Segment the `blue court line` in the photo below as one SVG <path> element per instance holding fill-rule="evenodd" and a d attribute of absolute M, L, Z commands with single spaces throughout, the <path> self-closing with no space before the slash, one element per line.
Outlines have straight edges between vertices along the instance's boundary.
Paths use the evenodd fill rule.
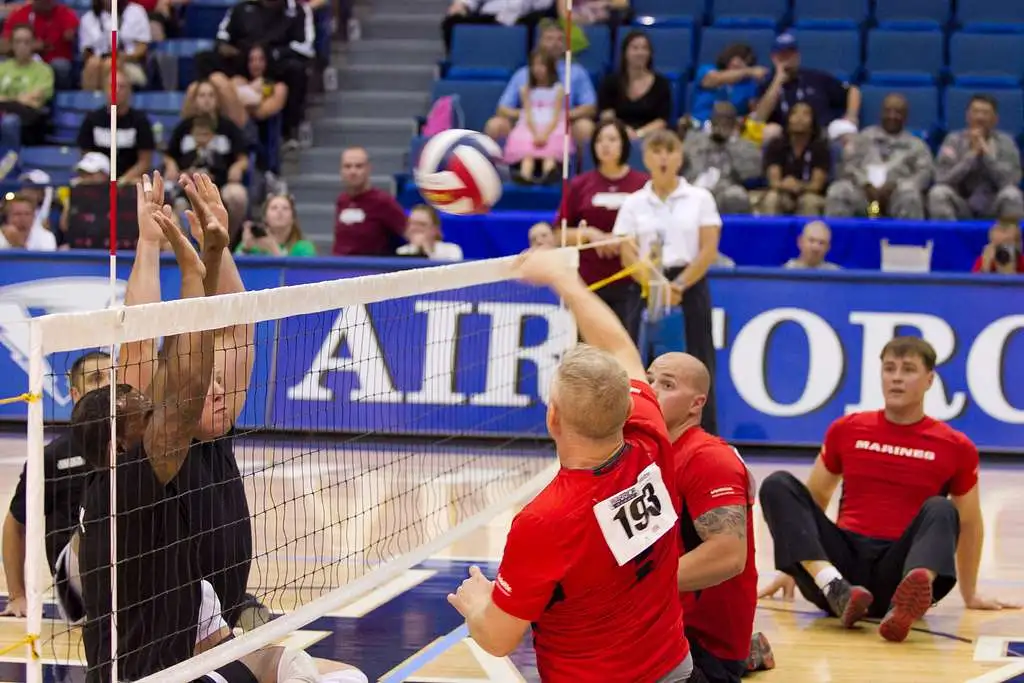
<path fill-rule="evenodd" d="M 468 626 L 464 624 L 442 637 L 436 640 L 390 673 L 384 677 L 380 678 L 378 683 L 400 683 L 424 666 L 437 658 L 455 644 L 468 636 Z"/>

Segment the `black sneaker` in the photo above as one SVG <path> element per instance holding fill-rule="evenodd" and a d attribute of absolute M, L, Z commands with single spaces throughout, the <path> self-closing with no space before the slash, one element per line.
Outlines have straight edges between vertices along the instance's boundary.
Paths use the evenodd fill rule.
<path fill-rule="evenodd" d="M 838 578 L 830 582 L 823 592 L 834 614 L 838 617 L 845 628 L 852 628 L 857 622 L 865 617 L 873 601 L 873 596 L 868 590 L 860 586 L 853 586 L 843 578 Z"/>

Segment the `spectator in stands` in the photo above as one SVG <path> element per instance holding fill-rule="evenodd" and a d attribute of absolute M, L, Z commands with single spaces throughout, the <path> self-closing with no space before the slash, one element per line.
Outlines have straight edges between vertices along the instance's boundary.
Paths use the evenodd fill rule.
<path fill-rule="evenodd" d="M 132 89 L 127 72 L 119 68 L 116 98 L 118 118 L 117 123 L 117 158 L 119 175 L 118 180 L 121 185 L 137 182 L 144 173 L 152 172 L 155 141 L 152 126 L 146 114 L 132 107 Z M 109 158 L 111 145 L 110 128 L 110 109 L 108 104 L 86 114 L 78 134 L 77 143 L 83 154 L 90 152 L 101 152 Z M 108 100 L 112 100 L 109 78 L 104 85 Z"/>
<path fill-rule="evenodd" d="M 711 190 L 722 214 L 749 214 L 751 210 L 750 198 L 745 183 L 759 177 L 761 172 L 761 150 L 748 140 L 741 137 L 737 113 L 732 102 L 720 101 L 715 103 L 708 132 L 693 132 L 687 136 L 684 175 L 694 185 Z"/>
<path fill-rule="evenodd" d="M 235 254 L 272 256 L 307 257 L 316 256 L 316 249 L 313 243 L 304 238 L 295 209 L 294 200 L 288 195 L 275 195 L 268 198 L 263 207 L 261 214 L 261 222 L 256 223 L 246 222 L 243 228 L 241 244 L 235 249 Z"/>
<path fill-rule="evenodd" d="M 166 39 L 176 37 L 179 31 L 178 8 L 186 4 L 189 0 L 132 0 L 144 8 L 149 16 L 152 41 L 158 43 Z"/>
<path fill-rule="evenodd" d="M 998 104 L 990 95 L 978 94 L 971 97 L 966 114 L 967 129 L 948 133 L 936 157 L 936 183 L 928 193 L 928 212 L 932 219 L 949 220 L 1024 214 L 1024 196 L 1018 186 L 1022 176 L 1020 152 L 1012 136 L 996 129 L 998 122 Z"/>
<path fill-rule="evenodd" d="M 805 224 L 797 241 L 799 256 L 788 260 L 782 267 L 788 269 L 803 269 L 836 270 L 840 268 L 837 264 L 825 260 L 830 249 L 831 237 L 831 231 L 828 225 L 823 221 L 818 220 Z"/>
<path fill-rule="evenodd" d="M 672 111 L 672 93 L 668 79 L 654 70 L 653 49 L 648 36 L 641 31 L 632 31 L 623 39 L 619 69 L 617 73 L 609 74 L 601 84 L 598 95 L 598 108 L 602 120 L 618 119 L 625 123 L 630 139 L 642 138 L 647 134 L 667 127 Z"/>
<path fill-rule="evenodd" d="M 528 234 L 528 241 L 530 248 L 555 248 L 557 245 L 551 225 L 545 222 L 539 222 L 530 227 Z"/>
<path fill-rule="evenodd" d="M 1002 217 L 989 228 L 989 242 L 975 262 L 971 272 L 1009 274 L 1024 274 L 1024 250 L 1022 244 L 1020 221 L 1019 217 Z"/>
<path fill-rule="evenodd" d="M 435 261 L 456 262 L 463 260 L 463 253 L 461 247 L 457 244 L 443 241 L 440 217 L 437 211 L 431 206 L 424 204 L 420 204 L 413 207 L 409 214 L 404 237 L 408 243 L 400 246 L 396 251 L 397 255 L 425 258 Z"/>
<path fill-rule="evenodd" d="M 790 33 L 783 33 L 775 39 L 772 55 L 774 74 L 771 80 L 762 83 L 758 94 L 759 100 L 755 111 L 757 120 L 782 125 L 788 118 L 789 113 L 798 102 L 806 102 L 814 113 L 819 130 L 825 130 L 834 119 L 844 118 L 857 125 L 861 101 L 861 93 L 857 87 L 840 81 L 826 72 L 802 67 L 796 38 Z"/>
<path fill-rule="evenodd" d="M 87 152 L 75 166 L 76 175 L 71 181 L 72 188 L 83 185 L 105 185 L 109 183 L 110 177 L 110 162 L 106 154 L 99 152 Z M 71 208 L 71 202 L 69 201 L 64 204 L 60 219 L 60 226 L 61 236 L 60 240 L 62 249 L 71 248 L 65 241 L 65 237 L 68 232 Z"/>
<path fill-rule="evenodd" d="M 11 42 L 14 28 L 24 25 L 31 26 L 34 36 L 33 52 L 37 53 L 53 69 L 56 89 L 70 89 L 72 81 L 72 61 L 75 55 L 79 20 L 77 14 L 70 8 L 54 0 L 31 0 L 14 10 L 4 23 L 2 35 L 0 39 L 0 54 L 9 55 L 12 51 Z"/>
<path fill-rule="evenodd" d="M 22 143 L 30 145 L 42 144 L 45 139 L 47 121 L 44 107 L 53 96 L 54 88 L 54 71 L 46 62 L 37 59 L 33 51 L 34 43 L 33 29 L 27 23 L 13 29 L 11 36 L 13 59 L 3 60 L 0 65 L 0 144 L 10 149 L 18 149 Z"/>
<path fill-rule="evenodd" d="M 517 180 L 528 183 L 538 182 L 545 183 L 555 182 L 561 175 L 559 170 L 566 140 L 564 102 L 564 87 L 559 83 L 554 61 L 550 55 L 540 50 L 534 50 L 529 57 L 529 75 L 528 84 L 523 86 L 519 98 L 522 104 L 521 115 L 509 135 L 505 145 L 504 156 L 506 163 L 519 166 Z M 541 162 L 541 178 L 535 177 L 537 161 Z"/>
<path fill-rule="evenodd" d="M 551 56 L 554 61 L 560 81 L 564 84 L 569 77 L 571 87 L 569 116 L 574 140 L 581 147 L 589 144 L 594 132 L 594 118 L 597 113 L 597 98 L 587 70 L 574 61 L 569 76 L 564 73 L 564 54 L 566 49 L 563 30 L 553 21 L 541 21 L 538 49 Z M 515 71 L 499 101 L 497 115 L 488 120 L 484 132 L 493 139 L 500 140 L 507 138 L 522 110 L 521 91 L 529 82 L 529 69 L 525 66 Z"/>
<path fill-rule="evenodd" d="M 228 211 L 231 231 L 234 235 L 246 216 L 248 205 L 248 193 L 244 184 L 244 176 L 248 168 L 249 162 L 245 140 L 242 131 L 228 119 L 208 113 L 201 113 L 195 116 L 184 119 L 177 124 L 168 143 L 164 160 L 164 177 L 170 183 L 177 183 L 182 172 L 190 174 L 200 172 L 206 172 L 220 189 L 221 196 Z"/>
<path fill-rule="evenodd" d="M 825 203 L 824 195 L 831 164 L 831 154 L 828 142 L 822 138 L 811 105 L 804 100 L 789 108 L 786 127 L 783 135 L 773 138 L 765 145 L 763 158 L 765 173 L 769 188 L 762 200 L 760 210 L 764 215 L 787 215 L 816 216 L 821 214 Z"/>
<path fill-rule="evenodd" d="M 81 80 L 82 90 L 99 91 L 106 86 L 110 73 L 110 42 L 112 21 L 110 0 L 93 0 L 92 7 L 82 18 L 79 30 L 79 45 L 84 63 Z M 135 86 L 146 85 L 146 62 L 148 47 L 152 40 L 149 18 L 143 7 L 133 2 L 119 3 L 120 15 L 118 19 L 118 62 L 119 78 L 122 74 Z"/>
<path fill-rule="evenodd" d="M 619 120 L 604 120 L 599 123 L 591 145 L 591 152 L 596 168 L 575 177 L 571 182 L 563 207 L 567 226 L 565 240 L 567 244 L 594 243 L 597 247 L 581 251 L 579 267 L 581 277 L 589 285 L 604 282 L 616 275 L 621 269 L 618 243 L 604 244 L 614 227 L 619 209 L 629 195 L 642 189 L 649 179 L 647 174 L 631 168 L 628 164 L 631 151 L 631 144 L 625 125 Z M 642 307 L 642 300 L 639 286 L 632 278 L 626 277 L 614 282 L 608 282 L 596 290 L 598 295 L 616 314 L 634 340 L 638 340 Z M 562 223 L 561 209 L 554 223 L 560 227 Z"/>
<path fill-rule="evenodd" d="M 622 24 L 629 20 L 632 13 L 629 6 L 629 0 L 573 0 L 572 19 L 574 25 L 581 26 L 586 26 L 594 24 L 608 24 L 615 26 Z M 561 22 L 566 22 L 568 17 L 567 0 L 556 0 L 557 15 Z M 578 49 L 575 44 L 571 46 L 574 52 Z"/>
<path fill-rule="evenodd" d="M 693 120 L 700 124 L 710 119 L 714 105 L 723 101 L 731 103 L 739 116 L 745 116 L 750 111 L 751 103 L 757 99 L 759 85 L 768 75 L 768 67 L 756 65 L 756 54 L 748 44 L 736 43 L 728 46 L 719 54 L 714 64 L 706 64 L 699 67 L 694 82 L 695 86 L 690 115 Z"/>
<path fill-rule="evenodd" d="M 245 75 L 236 75 L 232 80 L 236 99 L 244 108 L 245 114 L 259 124 L 282 112 L 287 103 L 289 90 L 288 85 L 269 76 L 267 69 L 267 59 L 264 49 L 260 46 L 255 46 L 250 49 L 247 63 L 248 69 Z"/>
<path fill-rule="evenodd" d="M 209 79 L 191 83 L 187 89 L 181 112 L 182 118 L 189 118 L 201 113 L 210 114 L 220 118 L 228 119 L 240 129 L 244 129 L 248 123 L 249 117 L 243 104 L 239 98 L 234 84 L 222 73 L 211 74 Z"/>
<path fill-rule="evenodd" d="M 881 124 L 866 128 L 844 147 L 837 178 L 827 190 L 825 214 L 830 217 L 873 216 L 879 215 L 907 219 L 924 219 L 924 193 L 931 183 L 934 167 L 932 156 L 926 144 L 904 128 L 908 113 L 908 104 L 904 96 L 895 93 L 887 96 L 882 103 Z"/>
<path fill-rule="evenodd" d="M 57 247 L 56 238 L 52 233 L 36 221 L 36 205 L 31 199 L 21 195 L 16 195 L 5 202 L 5 220 L 3 226 L 0 230 L 0 249 L 24 249 L 32 251 L 55 251 Z"/>
<path fill-rule="evenodd" d="M 406 216 L 401 207 L 389 193 L 371 185 L 371 166 L 367 151 L 359 147 L 350 147 L 343 152 L 341 158 L 341 174 L 345 189 L 339 195 L 336 205 L 336 221 L 333 254 L 344 256 L 385 256 L 394 254 L 398 240 L 405 234 Z"/>
<path fill-rule="evenodd" d="M 481 24 L 488 25 L 499 24 L 507 26 L 518 25 L 525 25 L 531 34 L 539 21 L 546 17 L 553 17 L 555 12 L 552 0 L 452 0 L 441 26 L 446 54 L 450 51 L 453 29 L 457 24 Z"/>

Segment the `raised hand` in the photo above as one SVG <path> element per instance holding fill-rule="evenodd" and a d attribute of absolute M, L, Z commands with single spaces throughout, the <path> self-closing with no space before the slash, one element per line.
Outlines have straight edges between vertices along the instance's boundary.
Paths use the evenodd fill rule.
<path fill-rule="evenodd" d="M 196 173 L 191 175 L 183 174 L 181 183 L 192 206 L 192 212 L 186 212 L 193 236 L 202 246 L 203 234 L 202 226 L 208 221 L 213 220 L 225 227 L 229 225 L 228 212 L 222 200 L 219 190 L 207 173 Z M 198 218 L 198 222 L 193 220 L 194 216 Z"/>
<path fill-rule="evenodd" d="M 513 276 L 536 285 L 551 286 L 560 281 L 577 277 L 577 270 L 567 267 L 564 256 L 556 250 L 550 249 L 530 249 L 519 256 L 515 261 L 512 268 Z"/>
<path fill-rule="evenodd" d="M 160 227 L 154 220 L 155 215 L 164 213 L 164 184 L 163 179 L 159 171 L 155 171 L 152 177 L 145 175 L 136 183 L 137 197 L 137 217 L 139 225 L 139 240 L 160 243 L 163 238 L 163 233 Z"/>
<path fill-rule="evenodd" d="M 183 277 L 191 275 L 201 278 L 205 277 L 206 269 L 199 255 L 179 227 L 172 218 L 160 210 L 153 214 L 154 223 L 159 227 L 163 235 L 171 245 Z"/>

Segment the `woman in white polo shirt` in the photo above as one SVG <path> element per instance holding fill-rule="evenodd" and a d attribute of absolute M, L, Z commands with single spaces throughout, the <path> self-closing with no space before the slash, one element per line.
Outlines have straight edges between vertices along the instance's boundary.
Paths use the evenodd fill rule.
<path fill-rule="evenodd" d="M 715 353 L 712 336 L 712 303 L 706 276 L 708 270 L 718 257 L 718 246 L 722 222 L 713 196 L 705 189 L 693 186 L 680 176 L 683 160 L 682 142 L 675 133 L 661 129 L 645 139 L 644 162 L 652 179 L 640 190 L 627 198 L 619 211 L 613 231 L 615 235 L 635 237 L 636 245 L 622 247 L 623 265 L 628 266 L 640 258 L 649 258 L 656 244 L 659 248 L 661 269 L 671 284 L 671 304 L 681 306 L 684 318 L 686 350 L 706 365 L 713 379 L 715 375 Z M 702 427 L 711 434 L 718 433 L 713 383 L 703 412 Z"/>

